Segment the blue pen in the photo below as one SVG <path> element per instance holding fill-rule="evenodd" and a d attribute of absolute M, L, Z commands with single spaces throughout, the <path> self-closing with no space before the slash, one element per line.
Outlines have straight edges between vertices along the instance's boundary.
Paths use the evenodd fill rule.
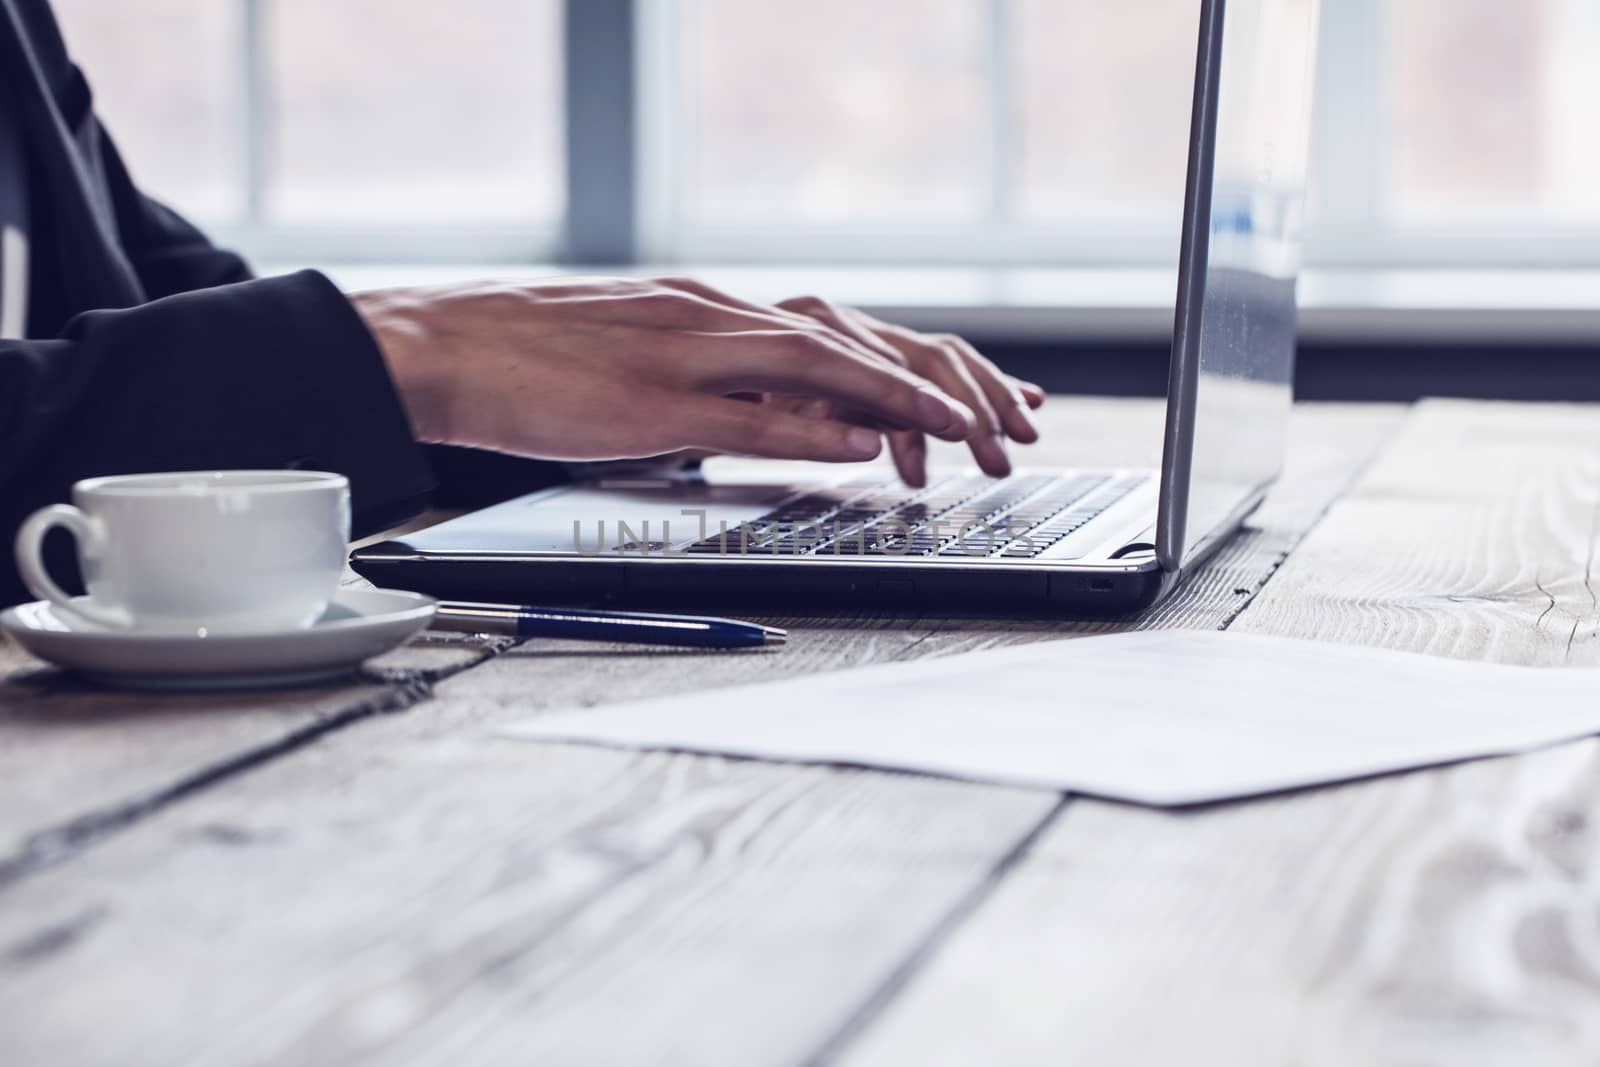
<path fill-rule="evenodd" d="M 777 645 L 786 643 L 786 630 L 723 618 L 606 611 L 582 608 L 542 607 L 442 601 L 431 625 L 437 629 L 480 633 L 724 649 Z"/>

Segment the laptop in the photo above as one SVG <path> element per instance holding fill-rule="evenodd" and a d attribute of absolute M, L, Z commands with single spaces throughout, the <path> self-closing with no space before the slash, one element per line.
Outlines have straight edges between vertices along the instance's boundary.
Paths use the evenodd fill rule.
<path fill-rule="evenodd" d="M 1019 469 L 1002 480 L 963 470 L 933 471 L 922 490 L 848 466 L 818 483 L 719 481 L 704 475 L 580 482 L 534 493 L 353 553 L 353 568 L 380 586 L 413 589 L 449 599 L 525 603 L 575 603 L 683 611 L 725 607 L 766 613 L 900 609 L 957 615 L 1061 615 L 1117 613 L 1146 608 L 1170 593 L 1181 575 L 1213 553 L 1260 503 L 1280 471 L 1292 392 L 1300 237 L 1308 150 L 1318 0 L 1202 0 L 1163 453 L 1160 469 Z"/>

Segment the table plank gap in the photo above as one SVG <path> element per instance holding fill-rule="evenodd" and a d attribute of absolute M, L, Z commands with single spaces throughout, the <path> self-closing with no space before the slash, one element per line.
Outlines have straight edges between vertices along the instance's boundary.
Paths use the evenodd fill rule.
<path fill-rule="evenodd" d="M 1141 619 L 1067 623 L 891 618 L 863 612 L 796 626 L 781 655 L 701 656 L 532 641 L 437 685 L 434 700 L 411 715 L 375 717 L 166 808 L 73 860 L 13 885 L 0 912 L 0 1028 L 33 1060 L 128 1066 L 192 1061 L 411 1065 L 458 1061 L 794 1063 L 879 1015 L 863 1006 L 894 994 L 897 972 L 918 983 L 924 955 L 944 956 L 941 928 L 962 940 L 966 905 L 987 912 L 1008 855 L 1027 868 L 1030 838 L 1063 803 L 1056 793 L 985 787 L 908 775 L 498 741 L 494 727 L 548 710 L 1144 625 L 1218 626 L 1313 521 L 1404 416 L 1399 409 L 1320 407 L 1298 410 L 1285 485 L 1248 531 L 1157 612 Z M 1159 448 L 1160 405 L 1053 401 L 1042 463 L 1135 461 L 1128 448 Z M 692 1025 L 710 1003 L 720 1007 L 714 1024 Z M 96 1027 L 73 1022 L 84 1006 L 96 1011 Z"/>
<path fill-rule="evenodd" d="M 232 752 L 226 752 L 168 781 L 151 783 L 142 792 L 73 814 L 64 821 L 21 833 L 9 854 L 0 854 L 0 889 L 36 871 L 66 861 L 111 834 L 122 831 L 201 790 L 211 788 L 370 718 L 402 712 L 430 699 L 435 684 L 486 661 L 517 643 L 503 638 L 448 642 L 453 649 L 472 648 L 471 658 L 445 665 L 397 666 L 409 659 L 402 653 L 368 667 L 324 709 L 291 725 L 278 737 Z M 129 695 L 94 692 L 93 700 L 125 705 Z M 429 638 L 416 642 L 420 648 Z"/>
<path fill-rule="evenodd" d="M 881 982 L 840 1027 L 827 1037 L 805 1062 L 810 1067 L 830 1063 L 863 1032 L 963 924 L 983 906 L 995 889 L 1035 846 L 1066 810 L 1070 797 L 1063 795 L 974 885 L 969 892 L 955 900 L 951 908 L 912 949 L 905 958 L 886 973 Z"/>
<path fill-rule="evenodd" d="M 1076 800 L 982 907 L 839 1058 L 839 1062 L 1189 1064 L 1574 1065 L 1600 1062 L 1600 954 L 1595 951 L 1593 901 L 1600 890 L 1600 742 L 1589 740 L 1519 757 L 1484 760 L 1194 812 L 1173 813 Z M 1335 503 L 1231 628 L 1511 663 L 1600 666 L 1592 567 L 1600 491 L 1600 412 L 1591 407 L 1432 401 L 1423 404 L 1355 486 Z"/>

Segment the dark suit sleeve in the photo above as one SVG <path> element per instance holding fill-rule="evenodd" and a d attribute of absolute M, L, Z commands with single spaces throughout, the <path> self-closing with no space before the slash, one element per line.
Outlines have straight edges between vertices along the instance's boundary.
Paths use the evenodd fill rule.
<path fill-rule="evenodd" d="M 8 549 L 20 521 L 37 506 L 68 499 L 72 481 L 101 474 L 183 469 L 292 467 L 338 471 L 350 477 L 357 533 L 374 531 L 422 508 L 432 483 L 374 340 L 346 298 L 322 274 L 306 272 L 175 294 L 129 309 L 84 312 L 72 320 L 55 340 L 0 341 L 0 546 Z M 9 550 L 0 569 L 0 604 L 24 598 Z M 209 256 L 203 253 L 180 269 L 198 270 Z"/>
<path fill-rule="evenodd" d="M 219 468 L 297 468 L 335 470 L 351 479 L 354 531 L 362 535 L 403 520 L 425 506 L 433 480 L 403 412 L 375 341 L 350 303 L 327 279 L 313 271 L 256 281 L 240 256 L 215 247 L 195 227 L 139 190 L 95 114 L 89 84 L 71 62 L 46 0 L 30 0 L 15 9 L 24 38 L 16 45 L 31 63 L 5 70 L 14 99 L 32 154 L 1 176 L 32 175 L 34 273 L 29 323 L 37 333 L 28 340 L 0 340 L 0 605 L 24 598 L 10 548 L 20 521 L 40 506 L 68 499 L 73 481 L 102 474 Z M 60 538 L 52 538 L 51 565 L 70 585 L 73 563 Z M 116 229 L 113 249 L 89 226 L 102 208 Z M 70 200 L 79 174 L 88 176 L 91 206 Z"/>
<path fill-rule="evenodd" d="M 113 140 L 96 124 L 98 154 L 111 191 L 121 244 L 146 291 L 154 297 L 241 281 L 252 277 L 247 262 L 231 251 L 214 246 L 205 235 L 176 212 L 138 190 L 127 171 Z M 425 444 L 422 451 L 437 483 L 431 499 L 437 507 L 465 509 L 481 507 L 569 479 L 564 465 L 460 447 Z"/>

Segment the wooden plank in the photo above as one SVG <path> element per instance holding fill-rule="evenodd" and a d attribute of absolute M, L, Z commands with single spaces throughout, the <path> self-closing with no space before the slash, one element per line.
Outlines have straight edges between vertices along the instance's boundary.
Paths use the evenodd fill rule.
<path fill-rule="evenodd" d="M 799 625 L 782 654 L 746 656 L 615 650 L 534 641 L 439 685 L 435 700 L 406 715 L 377 718 L 189 798 L 67 863 L 16 882 L 0 900 L 0 1029 L 27 1062 L 134 1065 L 191 1062 L 423 1064 L 463 1056 L 479 1062 L 789 1063 L 805 1058 L 841 1029 L 1029 840 L 1061 802 L 1055 794 L 971 786 L 911 776 L 497 741 L 487 728 L 551 708 L 1036 639 L 1075 628 L 853 617 Z M 1321 500 L 1297 499 L 1298 473 L 1283 495 L 1283 513 L 1309 524 L 1394 423 L 1395 414 L 1324 410 L 1304 413 L 1296 447 L 1320 456 Z M 1194 619 L 1230 618 L 1242 596 L 1210 581 L 1189 592 Z M 1270 571 L 1299 532 L 1277 529 L 1258 565 Z"/>
<path fill-rule="evenodd" d="M 1592 666 L 1600 663 L 1600 575 L 1594 556 L 1600 540 L 1600 407 L 1434 401 L 1421 406 L 1402 437 L 1281 573 L 1272 597 L 1238 620 L 1242 630 L 1403 648 L 1465 658 L 1524 664 Z"/>
<path fill-rule="evenodd" d="M 474 639 L 426 637 L 373 662 L 362 676 L 325 685 L 253 693 L 152 695 L 105 690 L 47 667 L 0 635 L 0 884 L 17 868 L 47 860 L 235 766 L 241 767 L 370 715 L 407 706 L 419 698 L 428 679 L 479 659 L 485 646 Z"/>
<path fill-rule="evenodd" d="M 425 1064 L 461 1057 L 481 1063 L 620 1063 L 793 1062 L 873 988 L 880 967 L 938 922 L 950 899 L 985 878 L 994 855 L 993 827 L 1037 823 L 1054 797 L 925 779 L 477 741 L 367 754 L 357 782 L 334 786 L 349 770 L 337 741 L 199 798 L 71 863 L 12 887 L 0 918 L 0 1014 L 9 1061 L 32 1064 Z M 910 878 L 905 863 L 938 856 Z"/>
<path fill-rule="evenodd" d="M 1588 741 L 1524 757 L 1487 761 L 1197 813 L 1175 814 L 1076 801 L 886 1012 L 849 1033 L 840 1059 L 848 1063 L 1340 1064 L 1589 1064 L 1600 1061 L 1600 967 L 1593 907 L 1600 869 L 1592 817 L 1600 792 L 1600 746 Z M 1235 624 L 1238 629 L 1528 664 L 1596 664 L 1596 514 L 1600 506 L 1600 409 L 1433 401 L 1424 405 L 1358 486 L 1343 497 Z"/>
<path fill-rule="evenodd" d="M 1244 530 L 1230 540 L 1208 564 L 1188 577 L 1173 599 L 1140 621 L 1146 627 L 1224 629 L 1276 575 L 1329 508 L 1405 423 L 1409 409 L 1398 405 L 1299 405 L 1290 427 L 1286 463 L 1282 480 Z"/>
<path fill-rule="evenodd" d="M 368 664 L 361 675 L 320 685 L 250 693 L 175 693 L 154 695 L 107 690 L 54 669 L 0 634 L 0 884 L 22 871 L 54 859 L 220 776 L 243 769 L 369 716 L 400 710 L 423 698 L 431 681 L 472 664 L 507 644 L 459 634 L 427 634 Z M 370 585 L 347 567 L 341 587 Z M 434 513 L 401 529 L 414 529 L 440 519 L 444 513 Z"/>
<path fill-rule="evenodd" d="M 1600 1061 L 1599 960 L 1593 945 L 1597 861 L 1592 812 L 1600 794 L 1596 745 L 1587 742 L 1517 759 L 1487 761 L 1198 813 L 1178 814 L 1076 800 L 885 1014 L 844 1046 L 840 1064 L 1066 1064 L 1248 1067 L 1289 1064 L 1404 1064 L 1419 1067 L 1576 1067 Z"/>
<path fill-rule="evenodd" d="M 415 700 L 414 672 L 437 673 L 461 668 L 481 655 L 479 646 L 436 636 L 379 662 L 400 685 L 361 684 L 261 694 L 154 696 L 100 691 L 51 670 L 0 637 L 0 770 L 0 878 L 8 856 L 53 854 L 80 836 L 120 825 L 168 796 L 371 714 L 374 708 L 404 707 Z M 1157 612 L 1141 620 L 1075 624 L 1074 632 L 1095 632 L 1132 625 L 1219 626 L 1248 600 L 1348 476 L 1347 437 L 1368 450 L 1398 421 L 1400 408 L 1317 407 L 1298 412 L 1294 433 L 1295 468 L 1254 528 L 1231 544 L 1215 563 Z M 1149 464 L 1159 456 L 1162 405 L 1142 400 L 1056 398 L 1042 417 L 1046 442 L 1027 451 L 1030 464 Z M 824 661 L 836 667 L 898 657 L 902 646 L 930 654 L 1061 635 L 1063 624 L 938 621 L 865 614 L 828 620 L 782 620 L 793 627 L 851 628 L 851 647 Z M 554 662 L 557 674 L 585 661 L 614 679 L 639 679 L 642 686 L 729 684 L 818 667 L 802 654 L 758 660 L 731 657 L 653 657 L 658 669 L 640 673 L 641 654 L 537 643 L 528 652 L 543 657 L 556 648 L 572 655 Z M 940 459 L 960 463 L 961 450 L 940 444 Z M 866 634 L 892 628 L 892 649 Z M 610 700 L 635 691 L 614 688 Z"/>
<path fill-rule="evenodd" d="M 480 656 L 482 647 L 453 638 L 429 638 L 377 664 L 401 675 L 399 686 L 376 681 L 257 694 L 145 695 L 101 690 L 56 672 L 0 636 L 0 875 L 73 847 L 73 842 L 120 825 L 166 799 L 231 768 L 249 766 L 283 748 L 367 716 L 375 708 L 396 708 L 415 701 L 406 671 L 440 672 L 462 667 Z M 1042 418 L 1048 444 L 1035 449 L 1047 462 L 1152 463 L 1160 440 L 1161 405 L 1146 401 L 1061 399 Z M 802 655 L 791 655 L 775 661 L 700 656 L 683 677 L 699 677 L 709 662 L 732 667 L 735 679 L 761 675 L 776 663 L 798 666 L 810 662 Z M 642 654 L 590 649 L 593 659 L 561 659 L 564 670 L 582 662 L 618 664 L 617 675 L 632 676 Z M 839 665 L 879 659 L 880 645 L 860 639 Z M 857 631 L 892 626 L 902 633 L 910 621 L 890 616 L 875 620 L 864 616 Z M 963 463 L 961 451 L 951 445 L 938 454 L 947 462 Z M 926 637 L 926 630 L 896 644 L 912 645 Z M 559 643 L 539 643 L 534 651 L 567 648 Z M 345 585 L 363 582 L 347 571 Z M 822 627 L 854 624 L 829 619 Z"/>

